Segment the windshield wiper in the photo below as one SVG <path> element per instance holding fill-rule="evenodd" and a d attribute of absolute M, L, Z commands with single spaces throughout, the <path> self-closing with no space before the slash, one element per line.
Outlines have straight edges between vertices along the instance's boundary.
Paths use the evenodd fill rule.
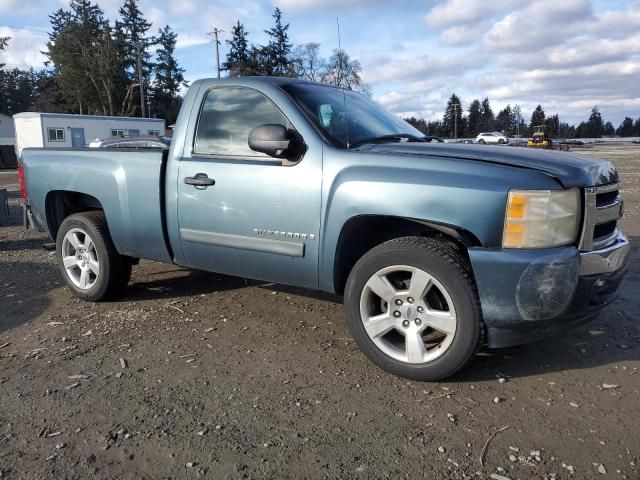
<path fill-rule="evenodd" d="M 351 145 L 350 144 L 350 149 L 353 149 L 369 143 L 376 143 L 396 141 L 397 142 L 423 142 L 427 141 L 425 137 L 419 137 L 412 134 L 407 134 L 400 133 L 396 134 L 391 134 L 378 136 L 365 139 Z"/>

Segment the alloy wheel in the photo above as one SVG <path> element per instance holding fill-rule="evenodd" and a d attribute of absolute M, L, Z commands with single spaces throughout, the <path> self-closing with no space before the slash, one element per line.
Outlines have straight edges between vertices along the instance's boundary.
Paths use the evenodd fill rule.
<path fill-rule="evenodd" d="M 78 288 L 82 290 L 89 290 L 94 286 L 100 273 L 100 265 L 95 245 L 89 235 L 84 231 L 78 228 L 73 228 L 68 231 L 63 238 L 62 247 L 62 259 L 66 274 L 73 284 Z"/>
<path fill-rule="evenodd" d="M 370 277 L 363 289 L 360 300 L 360 312 L 363 325 L 369 337 L 379 349 L 387 355 L 399 361 L 412 364 L 422 364 L 434 361 L 447 351 L 454 339 L 457 326 L 457 318 L 455 308 L 449 292 L 437 279 L 422 269 L 404 265 L 394 265 L 380 270 Z"/>

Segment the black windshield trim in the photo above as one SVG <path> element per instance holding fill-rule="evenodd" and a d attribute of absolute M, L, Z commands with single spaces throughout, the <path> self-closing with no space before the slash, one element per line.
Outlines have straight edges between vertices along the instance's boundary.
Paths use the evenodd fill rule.
<path fill-rule="evenodd" d="M 356 143 L 351 145 L 348 149 L 355 149 L 366 144 L 383 143 L 387 142 L 390 143 L 404 143 L 401 139 L 407 139 L 407 142 L 427 142 L 426 137 L 419 137 L 415 135 L 411 134 L 405 134 L 399 133 L 397 134 L 391 134 L 368 138 Z M 398 142 L 394 142 L 395 139 Z"/>

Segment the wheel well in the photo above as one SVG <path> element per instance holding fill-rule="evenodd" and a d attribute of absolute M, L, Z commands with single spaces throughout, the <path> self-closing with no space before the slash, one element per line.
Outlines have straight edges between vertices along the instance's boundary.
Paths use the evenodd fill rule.
<path fill-rule="evenodd" d="M 55 240 L 58 230 L 64 219 L 73 214 L 93 210 L 104 210 L 101 204 L 95 197 L 83 193 L 67 191 L 50 191 L 46 197 L 45 206 L 47 223 L 51 237 Z"/>
<path fill-rule="evenodd" d="M 342 294 L 349 274 L 356 262 L 368 251 L 380 244 L 393 239 L 408 236 L 423 236 L 442 240 L 446 244 L 467 256 L 467 247 L 480 245 L 479 241 L 474 235 L 467 231 L 453 227 L 415 219 L 387 216 L 365 215 L 352 218 L 343 226 L 338 242 L 334 264 L 334 289 L 337 294 Z"/>

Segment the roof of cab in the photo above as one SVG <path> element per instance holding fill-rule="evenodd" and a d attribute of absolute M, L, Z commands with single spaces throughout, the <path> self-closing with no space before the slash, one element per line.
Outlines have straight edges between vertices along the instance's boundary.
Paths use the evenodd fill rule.
<path fill-rule="evenodd" d="M 278 86 L 294 84 L 302 84 L 315 85 L 336 88 L 338 88 L 333 85 L 318 82 L 314 82 L 306 80 L 286 77 L 264 76 L 241 76 L 237 77 L 225 77 L 220 79 L 216 78 L 206 78 L 200 79 L 192 83 L 200 83 L 204 82 L 211 83 L 231 83 L 240 80 L 244 83 L 267 83 Z"/>

